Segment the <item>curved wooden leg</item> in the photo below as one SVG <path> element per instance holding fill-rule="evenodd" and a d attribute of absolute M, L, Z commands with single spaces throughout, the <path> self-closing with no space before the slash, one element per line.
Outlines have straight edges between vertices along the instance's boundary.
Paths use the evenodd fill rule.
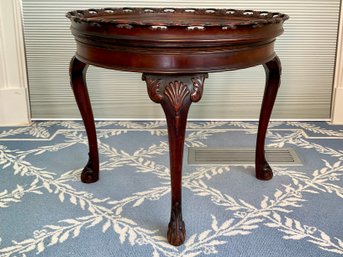
<path fill-rule="evenodd" d="M 169 142 L 170 158 L 171 186 L 171 191 L 172 195 L 171 202 L 171 216 L 167 236 L 169 243 L 176 246 L 182 245 L 185 240 L 185 225 L 182 216 L 182 195 L 181 191 L 182 169 L 183 152 L 186 126 L 188 112 L 191 102 L 196 102 L 201 99 L 203 86 L 207 74 L 198 74 L 183 76 L 159 75 L 143 74 L 143 78 L 146 82 L 149 95 L 154 102 L 161 104 L 166 116 L 167 121 Z"/>
<path fill-rule="evenodd" d="M 269 180 L 273 177 L 273 173 L 271 168 L 266 160 L 264 146 L 265 148 L 265 141 L 266 133 L 271 114 L 280 84 L 281 68 L 281 63 L 277 55 L 275 58 L 268 62 L 263 65 L 266 73 L 266 84 L 261 110 L 259 121 L 258 131 L 257 138 L 255 162 L 256 176 L 258 179 L 265 180 Z"/>
<path fill-rule="evenodd" d="M 97 142 L 95 125 L 93 116 L 92 109 L 89 97 L 85 78 L 88 65 L 82 62 L 75 57 L 73 57 L 70 63 L 70 76 L 71 86 L 79 109 L 85 126 L 89 144 L 89 159 L 87 164 L 83 170 L 81 176 L 81 181 L 85 183 L 91 183 L 96 182 L 99 178 L 99 159 Z"/>

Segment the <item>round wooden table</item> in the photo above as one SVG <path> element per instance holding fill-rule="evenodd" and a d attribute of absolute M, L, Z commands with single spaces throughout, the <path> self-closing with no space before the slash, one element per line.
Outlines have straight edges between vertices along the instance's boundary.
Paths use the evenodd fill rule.
<path fill-rule="evenodd" d="M 289 18 L 285 14 L 260 11 L 225 9 L 161 8 L 107 8 L 102 9 L 77 10 L 66 13 L 71 22 L 71 30 L 77 42 L 77 51 L 70 64 L 71 85 L 86 129 L 89 143 L 89 160 L 81 175 L 81 180 L 86 183 L 96 182 L 99 177 L 99 158 L 95 125 L 85 79 L 87 67 L 91 65 L 105 68 L 143 73 L 142 78 L 146 83 L 149 96 L 152 101 L 161 104 L 166 116 L 168 128 L 172 193 L 171 206 L 171 216 L 167 235 L 169 243 L 180 246 L 185 240 L 185 226 L 182 217 L 181 184 L 183 151 L 188 110 L 192 102 L 198 102 L 202 97 L 204 82 L 210 72 L 216 72 L 241 69 L 263 64 L 267 78 L 258 127 L 255 164 L 256 178 L 268 181 L 274 175 L 265 158 L 264 147 L 267 128 L 280 83 L 281 67 L 280 61 L 273 49 L 276 37 L 283 33 L 283 22 Z"/>

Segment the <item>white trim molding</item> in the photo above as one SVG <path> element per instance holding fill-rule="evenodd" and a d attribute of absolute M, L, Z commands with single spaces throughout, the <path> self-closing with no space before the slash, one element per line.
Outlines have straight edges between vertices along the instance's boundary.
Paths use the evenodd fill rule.
<path fill-rule="evenodd" d="M 28 125 L 30 122 L 30 115 L 28 89 L 25 55 L 22 23 L 21 0 L 1 0 L 0 3 L 0 126 Z"/>
<path fill-rule="evenodd" d="M 332 118 L 331 122 L 334 124 L 343 124 L 343 10 L 342 5 L 341 8 L 340 21 L 338 37 L 337 52 L 335 72 L 335 76 L 333 93 L 332 104 Z M 342 2 L 341 0 L 341 5 L 343 4 Z"/>

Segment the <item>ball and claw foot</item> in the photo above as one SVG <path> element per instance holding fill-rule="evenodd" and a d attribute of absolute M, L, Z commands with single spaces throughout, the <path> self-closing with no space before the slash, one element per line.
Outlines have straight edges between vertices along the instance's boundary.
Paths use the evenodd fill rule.
<path fill-rule="evenodd" d="M 256 178 L 260 180 L 266 180 L 264 181 L 271 180 L 273 176 L 273 172 L 270 166 L 266 160 L 263 164 L 256 167 Z"/>
<path fill-rule="evenodd" d="M 93 183 L 97 181 L 98 181 L 99 177 L 99 172 L 94 170 L 92 167 L 92 163 L 90 159 L 87 164 L 83 170 L 81 174 L 81 181 L 84 183 Z"/>
<path fill-rule="evenodd" d="M 167 238 L 169 243 L 172 245 L 177 246 L 179 246 L 183 244 L 185 240 L 186 234 L 184 221 L 183 223 L 182 219 L 177 219 L 172 221 L 171 221 L 168 226 Z"/>

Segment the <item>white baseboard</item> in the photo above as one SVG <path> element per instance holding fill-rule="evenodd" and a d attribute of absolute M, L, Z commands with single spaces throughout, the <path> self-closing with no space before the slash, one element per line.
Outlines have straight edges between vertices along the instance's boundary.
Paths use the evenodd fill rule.
<path fill-rule="evenodd" d="M 334 91 L 334 103 L 332 113 L 332 123 L 337 125 L 339 124 L 343 124 L 343 87 L 339 87 L 341 88 L 335 88 Z"/>
<path fill-rule="evenodd" d="M 0 89 L 0 126 L 22 126 L 29 125 L 30 123 L 29 108 L 27 104 L 27 99 L 28 93 L 26 88 L 6 88 L 4 89 Z"/>

